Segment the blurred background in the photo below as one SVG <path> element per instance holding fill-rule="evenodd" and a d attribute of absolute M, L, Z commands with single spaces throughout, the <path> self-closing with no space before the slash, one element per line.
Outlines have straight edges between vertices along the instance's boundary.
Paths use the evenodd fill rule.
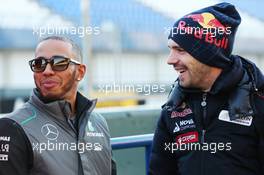
<path fill-rule="evenodd" d="M 201 8 L 221 2 L 221 0 L 188 0 L 182 1 L 174 0 L 57 0 L 8 0 L 1 4 L 0 11 L 0 115 L 11 112 L 23 104 L 28 98 L 34 85 L 32 74 L 27 62 L 34 57 L 34 49 L 39 39 L 51 35 L 65 35 L 77 42 L 82 48 L 84 57 L 83 61 L 87 66 L 88 72 L 80 87 L 81 92 L 90 98 L 99 98 L 97 111 L 103 114 L 108 121 L 112 137 L 124 136 L 138 134 L 153 133 L 160 110 L 160 106 L 165 102 L 171 86 L 177 77 L 174 69 L 166 64 L 166 59 L 168 55 L 167 38 L 169 30 L 177 19 L 188 13 Z M 257 64 L 264 71 L 264 14 L 263 10 L 264 1 L 258 0 L 227 1 L 235 4 L 242 17 L 242 22 L 238 30 L 233 54 L 237 54 L 249 59 Z M 144 148 L 134 148 L 127 150 L 115 150 L 114 155 L 118 164 L 118 175 L 145 174 Z"/>

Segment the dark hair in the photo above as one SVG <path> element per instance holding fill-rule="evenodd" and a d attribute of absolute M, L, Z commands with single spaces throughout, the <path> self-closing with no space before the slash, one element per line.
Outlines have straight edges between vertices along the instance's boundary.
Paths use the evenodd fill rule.
<path fill-rule="evenodd" d="M 53 35 L 55 36 L 49 36 L 41 39 L 38 43 L 38 44 L 44 41 L 49 40 L 57 40 L 61 41 L 66 42 L 72 45 L 72 51 L 75 53 L 76 57 L 75 59 L 78 61 L 82 62 L 82 53 L 80 48 L 77 43 L 72 40 L 71 39 L 64 36 L 57 36 Z"/>

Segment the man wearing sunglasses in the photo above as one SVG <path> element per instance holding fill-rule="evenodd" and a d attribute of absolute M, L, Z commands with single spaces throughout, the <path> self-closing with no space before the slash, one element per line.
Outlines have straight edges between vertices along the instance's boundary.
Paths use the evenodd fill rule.
<path fill-rule="evenodd" d="M 96 113 L 92 112 L 96 104 L 96 100 L 89 100 L 78 92 L 78 84 L 83 79 L 86 69 L 85 65 L 80 62 L 81 58 L 81 53 L 79 47 L 68 38 L 56 36 L 50 36 L 40 41 L 35 51 L 35 58 L 29 61 L 30 68 L 33 72 L 34 79 L 36 87 L 33 92 L 29 100 L 22 108 L 17 110 L 0 120 L 0 174 L 5 175 L 106 175 L 116 174 L 116 170 L 115 163 L 112 159 L 109 131 L 106 122 L 102 116 Z"/>

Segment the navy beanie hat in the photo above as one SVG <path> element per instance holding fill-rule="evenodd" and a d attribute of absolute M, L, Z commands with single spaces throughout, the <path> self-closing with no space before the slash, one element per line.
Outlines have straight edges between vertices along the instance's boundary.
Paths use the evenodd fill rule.
<path fill-rule="evenodd" d="M 241 20 L 240 16 L 234 6 L 228 3 L 220 3 L 213 6 L 207 7 L 197 11 L 191 13 L 183 17 L 176 21 L 173 27 L 170 32 L 168 39 L 171 39 L 177 43 L 181 47 L 196 59 L 201 62 L 207 65 L 224 69 L 228 68 L 232 63 L 231 55 L 236 32 Z"/>

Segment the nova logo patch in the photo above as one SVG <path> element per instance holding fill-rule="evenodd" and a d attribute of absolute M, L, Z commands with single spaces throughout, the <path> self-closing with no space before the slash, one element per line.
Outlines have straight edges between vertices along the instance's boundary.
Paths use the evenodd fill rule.
<path fill-rule="evenodd" d="M 178 124 L 177 123 L 176 121 L 175 124 L 176 125 L 173 131 L 173 133 L 175 133 L 181 130 L 180 129 L 180 128 Z"/>
<path fill-rule="evenodd" d="M 235 120 L 230 120 L 230 118 L 229 114 L 227 110 L 222 110 L 219 115 L 218 119 L 222 121 L 224 121 L 237 124 L 246 126 L 250 126 L 252 123 L 253 117 L 251 116 L 242 117 Z"/>
<path fill-rule="evenodd" d="M 182 126 L 194 124 L 194 123 L 193 119 L 188 119 L 190 120 L 184 120 L 180 121 L 180 125 Z"/>
<path fill-rule="evenodd" d="M 173 131 L 173 133 L 175 133 L 181 130 L 184 130 L 190 128 L 195 128 L 195 125 L 193 119 L 188 119 L 190 120 L 181 120 L 178 125 L 177 121 L 176 123 L 175 121 L 175 127 Z"/>

